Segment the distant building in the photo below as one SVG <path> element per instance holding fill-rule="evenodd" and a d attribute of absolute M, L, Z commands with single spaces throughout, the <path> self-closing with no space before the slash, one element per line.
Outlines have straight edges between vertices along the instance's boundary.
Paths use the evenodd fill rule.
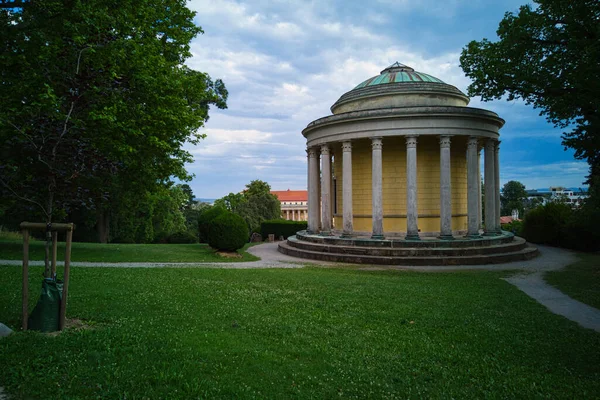
<path fill-rule="evenodd" d="M 550 187 L 551 199 L 554 200 L 563 199 L 566 203 L 570 204 L 575 207 L 577 207 L 582 203 L 584 199 L 588 197 L 588 193 L 580 189 L 579 191 L 568 189 L 561 187 Z"/>
<path fill-rule="evenodd" d="M 545 205 L 550 199 L 550 193 L 546 191 L 539 191 L 534 189 L 532 190 L 526 190 L 527 194 L 527 198 L 530 202 L 534 200 L 535 200 L 539 201 L 538 202 L 533 204 L 538 204 Z"/>
<path fill-rule="evenodd" d="M 527 190 L 527 199 L 530 200 L 538 199 L 539 203 L 543 205 L 551 201 L 563 201 L 570 204 L 574 207 L 578 207 L 584 199 L 588 197 L 588 192 L 582 189 L 578 189 L 559 187 L 550 187 L 549 189 Z"/>
<path fill-rule="evenodd" d="M 281 217 L 288 220 L 301 221 L 306 221 L 308 216 L 308 190 L 291 190 L 289 189 L 285 191 L 271 191 L 271 193 L 277 197 L 281 203 L 281 210 L 282 214 Z"/>

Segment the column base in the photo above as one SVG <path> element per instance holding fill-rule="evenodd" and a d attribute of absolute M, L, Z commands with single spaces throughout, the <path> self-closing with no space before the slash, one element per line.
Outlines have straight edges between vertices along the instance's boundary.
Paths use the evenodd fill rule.
<path fill-rule="evenodd" d="M 453 235 L 449 234 L 446 234 L 438 236 L 438 239 L 443 240 L 453 240 L 455 239 Z"/>
<path fill-rule="evenodd" d="M 468 239 L 481 239 L 482 237 L 482 235 L 478 234 L 469 234 L 465 235 L 465 238 Z"/>
<path fill-rule="evenodd" d="M 420 236 L 417 234 L 408 234 L 405 236 L 405 240 L 410 240 L 417 241 L 421 240 Z"/>
<path fill-rule="evenodd" d="M 376 240 L 381 240 L 385 239 L 384 235 L 373 234 L 371 237 L 371 239 Z"/>
<path fill-rule="evenodd" d="M 323 230 L 325 231 L 320 231 L 319 235 L 322 236 L 332 236 L 332 234 L 330 230 Z"/>
<path fill-rule="evenodd" d="M 340 237 L 343 238 L 353 238 L 355 235 L 353 233 L 349 233 L 343 232 L 345 233 L 342 233 Z"/>
<path fill-rule="evenodd" d="M 498 235 L 493 231 L 487 231 L 483 233 L 484 238 L 485 237 L 489 237 L 496 236 Z"/>

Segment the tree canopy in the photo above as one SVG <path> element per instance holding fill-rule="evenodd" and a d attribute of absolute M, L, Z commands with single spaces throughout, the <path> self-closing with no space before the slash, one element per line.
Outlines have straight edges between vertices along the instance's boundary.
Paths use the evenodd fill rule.
<path fill-rule="evenodd" d="M 242 217 L 246 222 L 250 232 L 257 231 L 263 221 L 280 218 L 281 214 L 281 204 L 277 197 L 269 192 L 272 190 L 269 184 L 260 180 L 254 180 L 247 184 L 245 190 L 241 193 L 230 193 L 222 198 L 215 201 L 215 206 L 222 207 Z"/>
<path fill-rule="evenodd" d="M 471 42 L 463 49 L 460 59 L 460 64 L 466 75 L 473 80 L 467 91 L 470 96 L 481 96 L 484 101 L 505 97 L 509 100 L 521 99 L 539 109 L 544 116 L 558 127 L 571 130 L 563 133 L 563 145 L 574 149 L 576 158 L 586 160 L 590 166 L 589 185 L 600 186 L 600 97 L 600 4 L 597 0 L 534 0 L 535 6 L 529 5 L 521 6 L 517 14 L 506 13 L 497 30 L 499 40 L 495 42 L 486 39 Z"/>
<path fill-rule="evenodd" d="M 510 181 L 503 185 L 501 196 L 501 215 L 511 215 L 512 210 L 516 209 L 519 211 L 519 215 L 524 215 L 524 205 L 527 198 L 527 193 L 525 189 L 525 185 L 520 182 L 516 181 Z"/>
<path fill-rule="evenodd" d="M 207 74 L 187 68 L 184 63 L 191 55 L 188 44 L 203 30 L 193 23 L 194 13 L 187 8 L 185 0 L 151 0 L 142 2 L 131 0 L 46 0 L 23 3 L 20 9 L 0 9 L 0 42 L 3 52 L 0 62 L 0 144 L 0 197 L 12 196 L 35 207 L 48 222 L 63 218 L 78 207 L 99 211 L 116 207 L 126 198 L 163 193 L 170 188 L 173 176 L 185 181 L 190 178 L 184 167 L 193 157 L 183 149 L 184 142 L 196 143 L 204 137 L 198 130 L 207 120 L 210 105 L 226 108 L 227 91 L 221 80 L 212 80 Z"/>

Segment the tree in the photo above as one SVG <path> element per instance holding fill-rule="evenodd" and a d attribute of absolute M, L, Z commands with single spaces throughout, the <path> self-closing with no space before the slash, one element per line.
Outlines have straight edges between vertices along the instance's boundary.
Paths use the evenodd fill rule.
<path fill-rule="evenodd" d="M 122 200 L 138 193 L 159 193 L 170 186 L 173 176 L 183 181 L 191 178 L 183 166 L 193 158 L 182 147 L 185 142 L 196 143 L 204 137 L 198 130 L 207 120 L 210 105 L 226 108 L 227 91 L 220 80 L 212 81 L 208 75 L 188 68 L 183 64 L 190 55 L 189 42 L 203 30 L 193 24 L 194 13 L 187 8 L 185 0 L 153 0 L 142 2 L 131 0 L 93 0 L 87 1 L 47 0 L 23 2 L 20 9 L 0 9 L 0 42 L 5 56 L 0 59 L 0 155 L 3 161 L 0 166 L 0 196 L 12 196 L 36 206 L 47 222 L 64 218 L 73 206 L 96 210 L 100 237 L 107 241 L 110 211 L 122 204 Z"/>
<path fill-rule="evenodd" d="M 508 181 L 503 187 L 501 194 L 501 215 L 511 215 L 513 209 L 517 209 L 522 217 L 524 213 L 524 202 L 527 198 L 527 193 L 523 184 L 517 181 Z"/>
<path fill-rule="evenodd" d="M 248 199 L 241 193 L 229 193 L 229 194 L 220 199 L 215 200 L 214 205 L 219 206 L 229 211 L 233 212 L 238 209 L 241 204 Z"/>
<path fill-rule="evenodd" d="M 600 3 L 596 0 L 533 0 L 538 6 L 525 5 L 520 7 L 518 14 L 506 13 L 497 31 L 500 40 L 494 43 L 486 39 L 471 42 L 463 49 L 460 59 L 460 65 L 467 76 L 474 81 L 468 88 L 469 96 L 481 96 L 484 101 L 501 98 L 506 95 L 507 100 L 521 99 L 539 109 L 544 116 L 557 127 L 574 129 L 563 133 L 563 146 L 575 149 L 575 158 L 585 160 L 591 165 L 587 183 L 592 187 L 600 187 L 600 83 Z"/>
<path fill-rule="evenodd" d="M 215 206 L 220 206 L 242 217 L 246 222 L 248 226 L 249 232 L 258 231 L 262 222 L 266 220 L 279 218 L 281 214 L 281 204 L 277 197 L 270 193 L 271 188 L 269 184 L 260 180 L 254 180 L 247 184 L 245 190 L 241 193 L 231 193 L 221 199 L 215 201 Z"/>

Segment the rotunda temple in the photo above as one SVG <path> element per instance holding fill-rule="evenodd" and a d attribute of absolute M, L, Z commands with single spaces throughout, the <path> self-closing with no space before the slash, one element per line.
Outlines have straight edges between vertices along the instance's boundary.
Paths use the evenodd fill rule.
<path fill-rule="evenodd" d="M 511 234 L 500 230 L 499 149 L 499 131 L 505 121 L 495 113 L 484 109 L 468 107 L 469 98 L 457 88 L 429 75 L 399 63 L 394 63 L 379 74 L 364 81 L 338 99 L 331 108 L 332 114 L 309 123 L 302 133 L 307 141 L 308 167 L 308 229 L 280 244 L 279 250 L 287 254 L 323 260 L 391 264 L 443 264 L 500 262 L 534 257 L 537 250 Z M 485 204 L 482 204 L 480 161 L 482 148 L 484 160 Z"/>

